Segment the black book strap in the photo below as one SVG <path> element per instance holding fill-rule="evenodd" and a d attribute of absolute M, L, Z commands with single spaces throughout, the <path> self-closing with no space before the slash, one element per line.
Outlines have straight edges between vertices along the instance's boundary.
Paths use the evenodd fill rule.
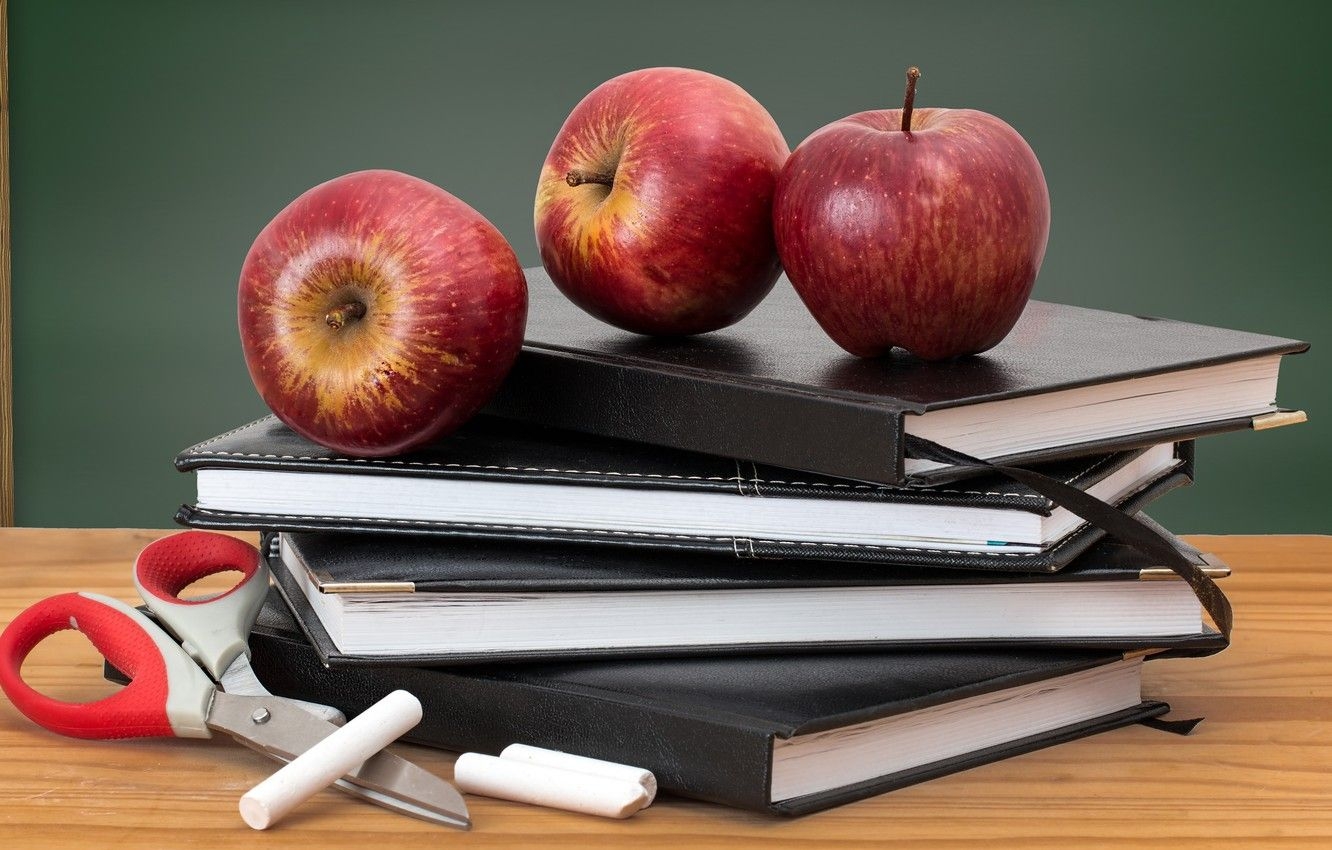
<path fill-rule="evenodd" d="M 1230 604 L 1216 583 L 1157 531 L 1130 515 L 1066 483 L 1029 469 L 995 464 L 969 456 L 916 436 L 907 435 L 905 445 L 907 457 L 941 463 L 968 470 L 996 472 L 1021 483 L 1146 555 L 1157 559 L 1187 582 L 1225 639 L 1229 640 L 1233 618 Z"/>

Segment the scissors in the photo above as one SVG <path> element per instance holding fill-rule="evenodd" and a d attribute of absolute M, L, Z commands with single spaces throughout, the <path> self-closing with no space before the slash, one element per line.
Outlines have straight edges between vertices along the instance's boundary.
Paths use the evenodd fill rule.
<path fill-rule="evenodd" d="M 196 529 L 159 539 L 144 549 L 135 561 L 134 580 L 143 600 L 175 638 L 168 635 L 141 612 L 113 598 L 89 592 L 59 594 L 34 604 L 16 617 L 0 635 L 0 686 L 20 712 L 44 728 L 67 736 L 94 739 L 169 737 L 209 738 L 215 729 L 280 762 L 289 762 L 337 729 L 341 714 L 332 708 L 271 695 L 250 668 L 247 638 L 268 591 L 268 571 L 254 546 L 234 537 Z M 466 805 L 454 786 L 409 761 L 383 750 L 334 783 L 338 789 L 412 817 L 464 829 L 471 828 Z M 20 669 L 29 652 L 47 636 L 71 628 L 83 633 L 107 661 L 130 677 L 130 683 L 113 695 L 91 703 L 67 703 L 42 695 L 21 679 Z M 200 599 L 181 599 L 179 594 L 199 579 L 230 570 L 243 574 L 237 585 L 224 593 Z"/>

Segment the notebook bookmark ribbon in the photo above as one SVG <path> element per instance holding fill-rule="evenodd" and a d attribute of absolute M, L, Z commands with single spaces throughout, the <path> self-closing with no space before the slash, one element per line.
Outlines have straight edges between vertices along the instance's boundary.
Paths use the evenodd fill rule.
<path fill-rule="evenodd" d="M 920 437 L 907 434 L 905 446 L 909 457 L 941 463 L 964 469 L 995 472 L 1021 483 L 1141 552 L 1157 559 L 1187 582 L 1225 639 L 1229 641 L 1233 620 L 1230 603 L 1215 582 L 1158 532 L 1132 516 L 1066 483 L 1029 469 L 996 464 L 966 455 Z"/>
<path fill-rule="evenodd" d="M 1205 719 L 1201 717 L 1184 719 L 1170 719 L 1159 717 L 1141 719 L 1138 724 L 1146 727 L 1182 736 L 1187 736 Z"/>

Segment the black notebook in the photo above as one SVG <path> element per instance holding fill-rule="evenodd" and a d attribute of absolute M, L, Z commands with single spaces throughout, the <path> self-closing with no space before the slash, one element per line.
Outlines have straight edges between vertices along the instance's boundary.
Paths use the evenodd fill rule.
<path fill-rule="evenodd" d="M 424 707 L 423 720 L 405 739 L 454 751 L 497 753 L 511 743 L 523 743 L 643 767 L 653 771 L 663 791 L 745 808 L 791 815 L 806 813 L 1161 715 L 1169 706 L 1141 698 L 1141 657 L 1101 651 L 959 650 L 542 663 L 456 667 L 325 667 L 281 603 L 270 598 L 250 639 L 253 666 L 260 680 L 275 693 L 332 705 L 353 716 L 398 687 L 417 695 Z"/>
<path fill-rule="evenodd" d="M 932 488 L 900 488 L 797 473 L 703 454 L 608 439 L 481 416 L 451 436 L 410 455 L 378 459 L 345 457 L 305 440 L 271 416 L 182 451 L 175 464 L 196 476 L 197 501 L 180 509 L 177 520 L 196 527 L 293 531 L 395 531 L 715 551 L 742 557 L 797 557 L 1015 570 L 1058 570 L 1104 533 L 1029 488 L 995 475 Z M 1192 479 L 1191 444 L 1164 444 L 1140 450 L 1072 459 L 1043 466 L 1039 471 L 1103 501 L 1135 512 L 1161 494 Z"/>
<path fill-rule="evenodd" d="M 922 438 L 977 458 L 1014 465 L 1186 439 L 1236 429 L 1302 421 L 1302 414 L 1279 411 L 1275 403 L 1280 357 L 1308 348 L 1297 340 L 1032 300 L 1016 327 L 999 346 L 981 355 L 944 363 L 924 363 L 900 351 L 872 361 L 850 357 L 825 336 L 783 276 L 765 301 L 734 327 L 688 339 L 656 339 L 622 332 L 587 315 L 557 292 L 543 268 L 527 269 L 530 304 L 527 338 L 516 366 L 488 409 L 507 417 L 858 480 L 891 484 L 949 480 L 963 472 L 917 456 L 909 438 Z"/>
<path fill-rule="evenodd" d="M 1174 654 L 1209 654 L 1220 648 L 1192 589 L 1173 572 L 1128 546 L 1106 539 L 1062 571 L 1053 575 L 898 567 L 848 562 L 739 560 L 719 554 L 382 534 L 287 533 L 267 535 L 262 546 L 278 585 L 322 659 L 329 664 L 451 664 L 513 660 L 775 653 L 933 645 L 1024 645 L 1115 648 L 1170 648 Z M 1188 558 L 1214 578 L 1229 574 L 1226 566 L 1161 530 Z"/>

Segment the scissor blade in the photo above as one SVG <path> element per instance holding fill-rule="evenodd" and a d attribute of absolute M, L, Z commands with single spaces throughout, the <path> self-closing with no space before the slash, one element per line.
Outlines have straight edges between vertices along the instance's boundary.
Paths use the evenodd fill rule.
<path fill-rule="evenodd" d="M 459 796 L 458 802 L 462 817 L 440 808 L 438 800 L 429 807 L 365 784 L 358 770 L 356 778 L 349 776 L 336 780 L 333 786 L 344 792 L 363 799 L 399 813 L 430 822 L 451 826 L 465 830 L 470 829 L 471 823 L 464 804 Z M 394 757 L 380 762 L 397 761 L 403 764 L 411 765 L 413 763 Z M 270 756 L 280 761 L 287 761 L 270 752 Z M 437 781 L 443 781 L 431 774 L 427 774 Z M 427 792 L 423 791 L 420 796 L 425 796 Z M 382 753 L 388 757 L 392 754 Z M 369 761 L 377 761 L 373 758 Z"/>
<path fill-rule="evenodd" d="M 250 664 L 248 656 L 242 652 L 226 669 L 218 681 L 223 691 L 238 695 L 270 697 L 301 707 L 324 720 L 339 726 L 344 724 L 346 719 L 341 711 L 333 707 L 291 698 L 273 696 L 263 684 L 259 681 Z"/>
<path fill-rule="evenodd" d="M 339 789 L 398 812 L 429 821 L 464 829 L 471 828 L 466 802 L 452 785 L 413 763 L 386 751 L 381 751 L 335 783 Z M 247 745 L 279 761 L 291 761 L 339 728 L 315 715 L 278 697 L 242 696 L 218 691 L 208 719 L 209 726 L 226 732 Z"/>

